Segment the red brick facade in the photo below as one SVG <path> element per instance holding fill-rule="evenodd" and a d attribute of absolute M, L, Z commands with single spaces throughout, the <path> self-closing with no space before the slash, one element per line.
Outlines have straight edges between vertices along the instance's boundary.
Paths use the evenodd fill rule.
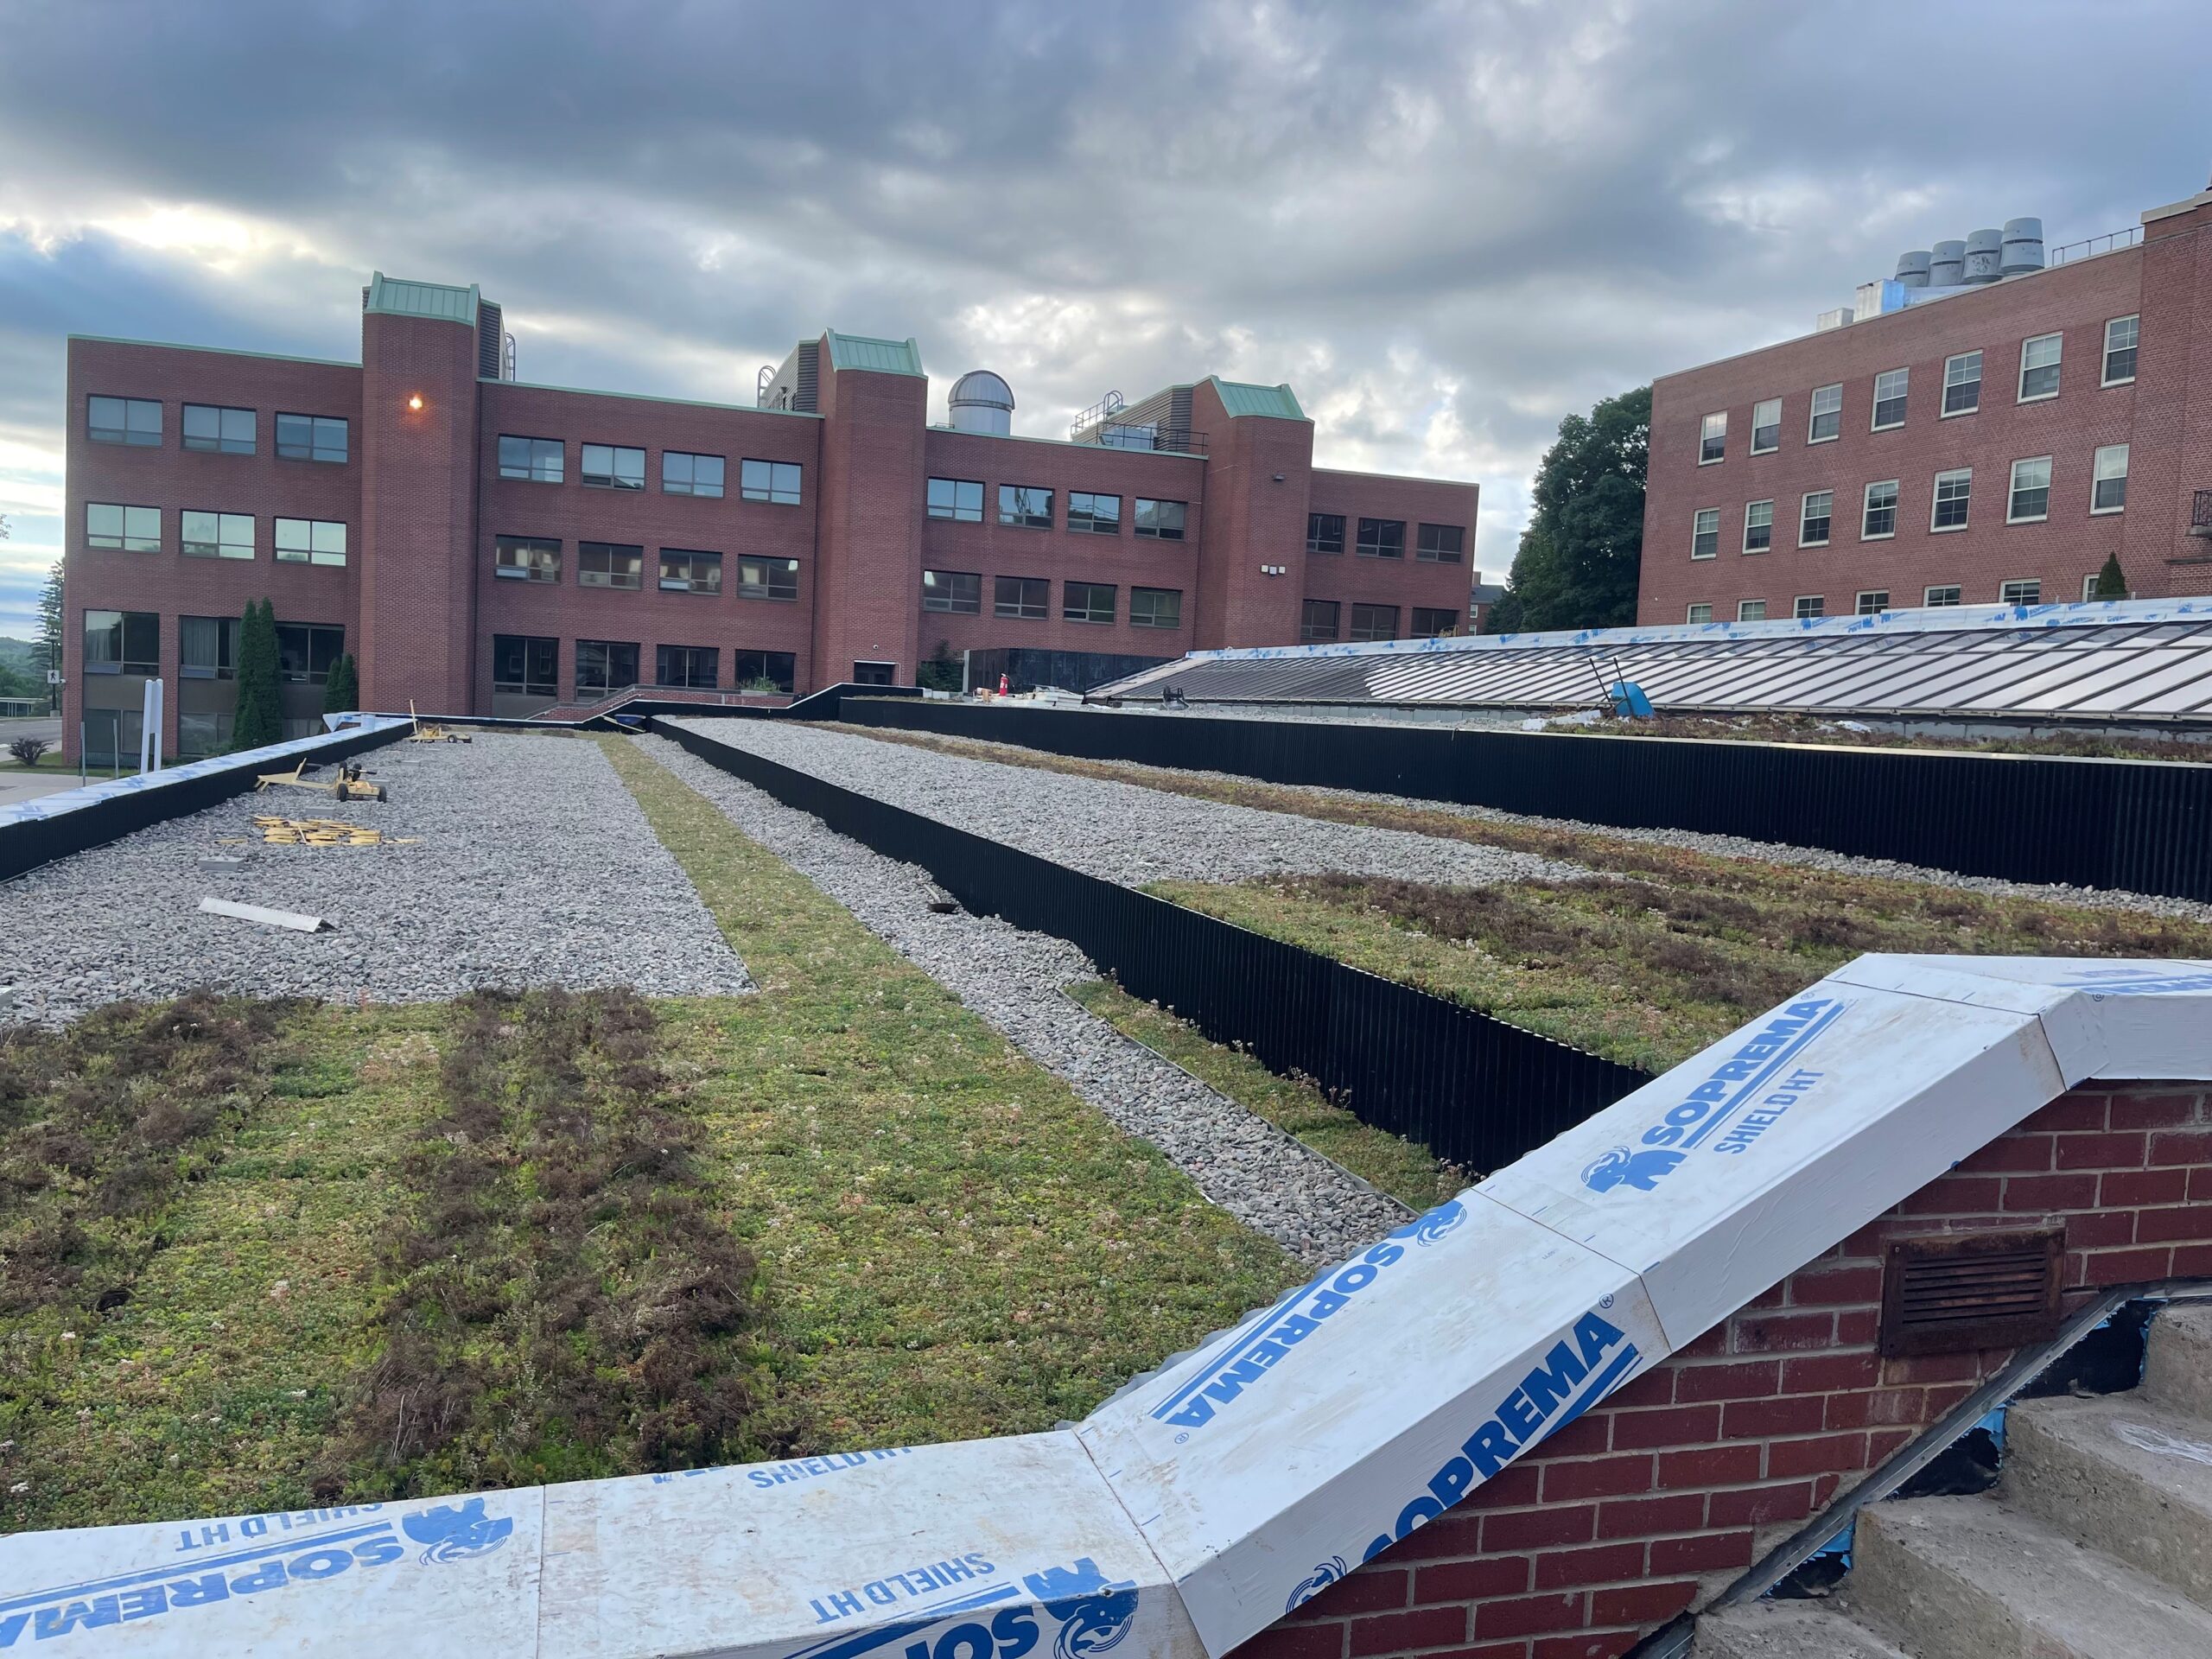
<path fill-rule="evenodd" d="M 2007 1350 L 1884 1359 L 1876 1348 L 1885 1245 L 1896 1236 L 2063 1224 L 2069 1308 L 2100 1287 L 2212 1275 L 2212 1114 L 2202 1084 L 2090 1085 L 2063 1097 L 1764 1294 L 1361 1569 L 1238 1650 L 1244 1659 L 1371 1659 L 1417 1653 L 1462 1659 L 1616 1659 L 1649 1630 L 1713 1593 L 1965 1398 L 2011 1358 Z"/>
<path fill-rule="evenodd" d="M 478 328 L 461 320 L 462 290 L 441 290 L 446 315 L 365 310 L 361 366 L 78 337 L 70 340 L 66 538 L 69 653 L 65 730 L 73 753 L 83 709 L 137 709 L 145 675 L 84 671 L 86 611 L 154 613 L 160 672 L 169 682 L 168 748 L 179 751 L 179 708 L 201 718 L 234 702 L 227 680 L 181 675 L 180 618 L 237 618 L 250 600 L 271 598 L 280 621 L 338 627 L 359 664 L 364 707 L 450 713 L 524 713 L 549 704 L 537 691 L 495 690 L 499 639 L 555 641 L 555 702 L 591 702 L 576 677 L 579 641 L 636 646 L 639 680 L 652 684 L 660 646 L 715 650 L 719 688 L 733 685 L 740 653 L 788 654 L 800 694 L 881 664 L 902 684 L 935 649 L 1028 648 L 1168 658 L 1198 647 L 1297 644 L 1306 599 L 1338 601 L 1338 638 L 1349 638 L 1351 604 L 1389 607 L 1398 635 L 1466 624 L 1478 500 L 1474 485 L 1313 471 L 1312 423 L 1284 414 L 1230 414 L 1212 381 L 1190 389 L 1200 454 L 983 435 L 931 426 L 930 384 L 921 374 L 837 365 L 825 338 L 815 408 L 799 411 L 603 394 L 478 378 Z M 180 515 L 192 510 L 251 516 L 252 560 L 182 556 Z M 253 454 L 204 453 L 182 447 L 186 403 L 252 411 Z M 88 419 L 92 397 L 146 399 L 161 404 L 160 442 L 143 446 L 94 441 Z M 86 508 L 93 504 L 159 510 L 159 551 L 88 546 Z M 275 427 L 280 412 L 345 422 L 342 462 L 279 458 Z M 277 518 L 345 524 L 343 565 L 275 562 Z M 662 458 L 671 451 L 724 458 L 723 494 L 714 499 L 664 490 Z M 501 476 L 500 436 L 555 440 L 563 456 L 558 483 Z M 719 594 L 664 589 L 656 576 L 663 549 L 721 554 Z M 583 585 L 578 549 L 586 542 L 643 550 L 639 586 Z M 582 474 L 585 443 L 644 451 L 643 488 L 594 487 Z M 558 543 L 554 580 L 524 581 L 494 574 L 500 537 Z M 932 476 L 982 484 L 981 523 L 929 518 L 925 505 Z M 745 460 L 796 465 L 802 484 L 796 505 L 742 498 Z M 798 563 L 795 596 L 746 594 L 737 563 L 753 556 Z M 1077 490 L 1120 497 L 1120 525 L 1110 537 L 1071 527 L 1068 497 Z M 1051 528 L 1000 523 L 1001 485 L 1051 490 Z M 977 609 L 924 610 L 926 571 L 979 576 Z M 1361 516 L 1402 524 L 1400 556 L 1359 558 L 1352 544 Z M 1307 558 L 1308 511 L 1344 514 L 1345 551 Z M 1139 499 L 1183 504 L 1181 539 L 1137 535 Z M 1111 621 L 1071 619 L 1071 582 L 1112 588 Z M 1000 577 L 1042 581 L 1045 615 L 997 604 Z M 321 687 L 305 677 L 286 688 L 286 715 L 304 723 L 319 709 Z M 1459 532 L 1458 562 L 1419 557 L 1422 524 Z"/>
<path fill-rule="evenodd" d="M 1929 589 L 1958 588 L 1960 604 L 1999 603 L 2007 582 L 2034 582 L 2041 602 L 2074 601 L 2112 555 L 2137 598 L 2212 593 L 2212 542 L 2189 535 L 2194 491 L 2212 489 L 2212 194 L 2146 220 L 2141 244 L 1752 352 L 1656 380 L 1637 620 L 1655 624 L 1738 618 L 1743 602 L 1764 603 L 1765 620 L 1791 617 L 1799 600 L 1817 601 L 1825 615 L 1852 613 L 1861 594 L 1886 594 L 1889 609 L 1929 603 Z M 2063 337 L 2057 395 L 2024 402 L 2019 397 L 2024 342 L 2054 333 Z M 2013 523 L 2008 511 L 2013 461 L 2050 458 L 2048 516 Z M 2100 447 L 2128 445 L 2125 508 L 2093 512 L 2094 457 Z M 1979 407 L 1944 416 L 1946 361 L 1978 350 L 1981 354 Z M 2133 377 L 2104 375 L 2107 323 L 2136 317 L 2139 340 Z M 1909 371 L 1904 423 L 1873 430 L 1875 377 L 1899 368 Z M 1964 526 L 1936 528 L 1936 476 L 1970 469 Z M 1898 486 L 1893 535 L 1866 537 L 1866 488 L 1893 480 Z M 1842 386 L 1838 435 L 1815 441 L 1811 405 L 1815 389 Z M 1827 540 L 1800 545 L 1807 495 L 1833 493 Z M 1780 399 L 1779 441 L 1768 453 L 1752 454 L 1755 406 Z M 1772 505 L 1771 546 L 1746 552 L 1746 511 L 1762 501 Z M 1700 464 L 1703 420 L 1726 414 L 1723 458 Z M 1718 512 L 1714 552 L 1697 557 L 1696 515 Z"/>

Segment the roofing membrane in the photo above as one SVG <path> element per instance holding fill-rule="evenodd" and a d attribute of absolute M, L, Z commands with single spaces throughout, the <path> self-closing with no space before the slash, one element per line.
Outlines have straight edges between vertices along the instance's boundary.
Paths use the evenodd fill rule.
<path fill-rule="evenodd" d="M 1103 687 L 1096 696 L 1152 696 L 1170 682 L 1192 702 L 1521 707 L 1589 706 L 1618 678 L 1635 681 L 1661 712 L 1801 711 L 1809 713 L 2212 721 L 2212 599 L 1897 611 L 1874 616 L 1540 633 L 1200 652 Z"/>

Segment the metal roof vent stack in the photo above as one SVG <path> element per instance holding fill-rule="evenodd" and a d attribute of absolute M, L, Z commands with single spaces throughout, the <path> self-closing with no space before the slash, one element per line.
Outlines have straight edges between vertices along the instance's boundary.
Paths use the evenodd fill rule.
<path fill-rule="evenodd" d="M 991 435 L 1009 436 L 1011 414 L 1016 404 L 1007 382 L 993 372 L 980 370 L 966 372 L 954 384 L 948 398 L 950 422 L 955 430 Z"/>
<path fill-rule="evenodd" d="M 1994 227 L 1973 231 L 1966 239 L 1963 282 L 1971 285 L 1994 283 L 2001 276 L 2002 233 Z"/>
<path fill-rule="evenodd" d="M 1930 285 L 1936 288 L 1955 287 L 1963 283 L 1966 245 L 1962 240 L 1937 241 L 1933 247 L 1930 270 Z"/>
<path fill-rule="evenodd" d="M 1929 285 L 1933 254 L 1928 251 L 1913 251 L 1902 253 L 1897 262 L 1895 280 L 1907 288 L 1924 288 Z"/>
<path fill-rule="evenodd" d="M 2042 220 L 2033 216 L 2007 220 L 2003 228 L 2001 251 L 2001 274 L 2008 277 L 2044 269 L 2045 260 Z"/>

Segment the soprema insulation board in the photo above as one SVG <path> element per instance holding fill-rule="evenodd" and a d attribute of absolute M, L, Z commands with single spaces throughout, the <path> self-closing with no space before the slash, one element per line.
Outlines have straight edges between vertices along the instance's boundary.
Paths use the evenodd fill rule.
<path fill-rule="evenodd" d="M 1497 1475 L 1521 1453 L 2075 1084 L 2088 1079 L 2212 1077 L 2212 963 L 1872 957 L 1859 959 L 1503 1171 L 1329 1269 L 1114 1399 L 1078 1426 L 1051 1433 L 395 1503 L 33 1534 L 0 1539 L 0 1650 L 163 1655 L 344 1652 L 437 1656 L 758 1656 L 760 1659 L 1196 1659 L 1223 1655 Z"/>

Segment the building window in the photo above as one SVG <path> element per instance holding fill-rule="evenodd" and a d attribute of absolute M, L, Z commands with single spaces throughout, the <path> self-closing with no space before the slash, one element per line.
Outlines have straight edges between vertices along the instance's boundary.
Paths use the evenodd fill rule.
<path fill-rule="evenodd" d="M 2123 443 L 2100 447 L 2094 453 L 2092 513 L 2118 513 L 2125 509 L 2131 446 Z"/>
<path fill-rule="evenodd" d="M 302 563 L 327 567 L 344 567 L 347 561 L 347 527 L 344 522 L 278 518 L 273 521 L 274 558 L 278 562 Z"/>
<path fill-rule="evenodd" d="M 493 636 L 493 689 L 495 693 L 551 698 L 558 696 L 557 680 L 558 640 L 553 638 L 498 635 Z"/>
<path fill-rule="evenodd" d="M 1771 453 L 1778 448 L 1782 405 L 1780 397 L 1755 403 L 1752 409 L 1751 454 Z"/>
<path fill-rule="evenodd" d="M 1069 497 L 1067 527 L 1070 531 L 1118 536 L 1121 513 L 1120 495 L 1071 492 Z"/>
<path fill-rule="evenodd" d="M 279 412 L 276 417 L 276 446 L 278 457 L 342 465 L 348 460 L 348 422 L 343 417 L 328 417 Z M 554 481 L 558 481 L 557 458 Z"/>
<path fill-rule="evenodd" d="M 793 601 L 798 598 L 799 565 L 798 559 L 743 556 L 738 559 L 738 594 L 739 598 Z"/>
<path fill-rule="evenodd" d="M 1726 410 L 1704 415 L 1701 421 L 1699 465 L 1716 463 L 1725 459 L 1727 417 Z"/>
<path fill-rule="evenodd" d="M 83 672 L 96 674 L 156 674 L 159 672 L 158 613 L 87 609 L 84 613 Z"/>
<path fill-rule="evenodd" d="M 1825 615 L 1825 598 L 1821 595 L 1800 595 L 1794 600 L 1793 616 L 1799 620 L 1818 619 Z"/>
<path fill-rule="evenodd" d="M 630 591 L 642 590 L 643 545 L 607 543 L 603 542 L 580 542 L 578 551 L 578 586 Z"/>
<path fill-rule="evenodd" d="M 2023 403 L 2055 397 L 2060 387 L 2063 334 L 2056 333 L 2027 339 L 2022 346 L 2018 401 Z"/>
<path fill-rule="evenodd" d="M 1339 602 L 1308 600 L 1302 602 L 1300 625 L 1300 643 L 1305 644 L 1335 641 L 1339 636 L 1340 608 Z M 1341 522 L 1339 518 L 1339 538 L 1341 535 Z"/>
<path fill-rule="evenodd" d="M 803 500 L 803 470 L 800 464 L 748 459 L 742 461 L 741 483 L 742 499 L 779 505 L 801 505 Z M 980 518 L 980 486 L 976 486 L 978 516 Z"/>
<path fill-rule="evenodd" d="M 1186 505 L 1184 502 L 1137 498 L 1135 505 L 1133 533 L 1135 537 L 1166 540 L 1182 540 L 1185 537 Z"/>
<path fill-rule="evenodd" d="M 716 595 L 721 591 L 722 556 L 720 553 L 664 548 L 659 550 L 658 586 L 660 591 Z"/>
<path fill-rule="evenodd" d="M 1453 637 L 1458 634 L 1462 618 L 1460 611 L 1450 608 L 1414 607 L 1412 612 L 1412 638 Z"/>
<path fill-rule="evenodd" d="M 185 510 L 180 515 L 180 535 L 181 551 L 187 556 L 248 560 L 255 557 L 255 520 L 252 515 Z"/>
<path fill-rule="evenodd" d="M 1890 605 L 1889 590 L 1866 590 L 1856 594 L 1855 613 L 1861 615 L 1878 614 L 1886 612 Z"/>
<path fill-rule="evenodd" d="M 1345 518 L 1340 514 L 1309 512 L 1307 531 L 1307 552 L 1318 555 L 1342 554 L 1344 545 Z"/>
<path fill-rule="evenodd" d="M 1956 585 L 1929 586 L 1924 589 L 1923 606 L 1933 608 L 1955 607 L 1961 605 L 1961 588 Z"/>
<path fill-rule="evenodd" d="M 1982 353 L 1977 350 L 1948 357 L 1946 360 L 1944 389 L 1942 414 L 1945 417 L 1978 411 L 1982 377 Z"/>
<path fill-rule="evenodd" d="M 95 503 L 86 504 L 86 546 L 130 551 L 157 552 L 161 550 L 160 509 L 155 507 Z"/>
<path fill-rule="evenodd" d="M 2040 582 L 2037 580 L 2013 580 L 2004 582 L 2000 589 L 1999 602 L 2005 605 L 2020 606 L 2031 606 L 2040 603 Z"/>
<path fill-rule="evenodd" d="M 1843 388 L 1840 383 L 1815 389 L 1811 396 L 1807 442 L 1813 443 L 1834 440 L 1840 435 Z"/>
<path fill-rule="evenodd" d="M 185 449 L 241 455 L 253 455 L 257 446 L 257 416 L 255 410 L 186 403 L 182 407 L 182 444 Z"/>
<path fill-rule="evenodd" d="M 931 477 L 926 481 L 926 515 L 931 518 L 980 523 L 982 517 L 983 485 L 979 481 L 946 479 Z"/>
<path fill-rule="evenodd" d="M 343 652 L 344 631 L 340 626 L 279 623 L 276 627 L 279 677 L 286 682 L 321 684 Z"/>
<path fill-rule="evenodd" d="M 999 617 L 1025 620 L 1046 620 L 1049 618 L 1050 585 L 1047 579 L 1001 576 L 995 578 L 994 614 Z"/>
<path fill-rule="evenodd" d="M 1764 621 L 1766 618 L 1766 601 L 1763 599 L 1746 599 L 1738 601 L 1737 621 L 1742 622 Z"/>
<path fill-rule="evenodd" d="M 1697 510 L 1694 516 L 1693 560 L 1717 557 L 1719 515 L 1718 507 Z"/>
<path fill-rule="evenodd" d="M 1709 624 L 1713 619 L 1713 606 L 1709 603 L 1694 603 L 1688 606 L 1686 611 L 1686 624 L 1692 625 Z"/>
<path fill-rule="evenodd" d="M 1766 500 L 1746 504 L 1742 551 L 1746 554 L 1764 553 L 1770 549 L 1772 539 L 1773 501 Z"/>
<path fill-rule="evenodd" d="M 560 577 L 560 542 L 556 539 L 506 536 L 495 537 L 494 577 L 509 580 L 556 583 Z"/>
<path fill-rule="evenodd" d="M 2103 364 L 2101 384 L 2107 386 L 2129 383 L 2136 378 L 2139 318 L 2133 315 L 2108 321 L 2105 327 Z"/>
<path fill-rule="evenodd" d="M 1003 526 L 1046 529 L 1053 527 L 1053 492 L 1046 488 L 1001 484 L 999 487 L 998 522 Z"/>
<path fill-rule="evenodd" d="M 656 653 L 656 683 L 658 686 L 690 689 L 715 689 L 719 683 L 717 648 L 659 645 Z"/>
<path fill-rule="evenodd" d="M 564 478 L 564 449 L 561 440 L 503 435 L 499 438 L 499 476 L 504 479 L 560 485 Z"/>
<path fill-rule="evenodd" d="M 1354 603 L 1351 607 L 1350 637 L 1353 641 L 1395 639 L 1397 636 L 1397 607 Z"/>
<path fill-rule="evenodd" d="M 921 605 L 923 611 L 961 614 L 979 614 L 981 610 L 981 574 L 925 569 L 922 574 Z"/>
<path fill-rule="evenodd" d="M 1865 490 L 1861 540 L 1886 539 L 1894 535 L 1900 487 L 1896 480 L 1868 484 Z"/>
<path fill-rule="evenodd" d="M 180 617 L 180 677 L 228 681 L 235 678 L 240 618 Z"/>
<path fill-rule="evenodd" d="M 645 486 L 645 452 L 644 448 L 591 443 L 581 445 L 581 481 L 586 486 L 642 492 Z"/>
<path fill-rule="evenodd" d="M 1463 526 L 1427 524 L 1419 524 L 1416 556 L 1418 562 L 1458 564 L 1463 562 L 1465 531 Z"/>
<path fill-rule="evenodd" d="M 1131 626 L 1170 629 L 1179 628 L 1181 591 L 1139 587 L 1132 587 L 1130 594 L 1129 620 Z"/>
<path fill-rule="evenodd" d="M 1829 543 L 1832 527 L 1834 493 L 1831 490 L 1804 494 L 1802 501 L 1800 531 L 1798 544 L 1801 548 L 1825 546 Z"/>
<path fill-rule="evenodd" d="M 2047 518 L 2048 513 L 2052 459 L 2047 456 L 2015 461 L 2012 464 L 2007 523 L 2034 522 Z"/>
<path fill-rule="evenodd" d="M 1957 469 L 1937 474 L 1935 478 L 1930 525 L 1931 531 L 1962 530 L 1967 527 L 1972 480 L 1971 469 Z"/>
<path fill-rule="evenodd" d="M 93 442 L 142 447 L 158 447 L 162 442 L 162 404 L 156 400 L 94 396 L 88 398 L 87 436 Z"/>
<path fill-rule="evenodd" d="M 639 683 L 639 649 L 638 644 L 579 639 L 575 645 L 575 690 L 578 695 L 603 695 L 628 689 Z"/>
<path fill-rule="evenodd" d="M 1908 395 L 1909 369 L 1900 368 L 1878 373 L 1874 381 L 1872 416 L 1871 429 L 1878 431 L 1903 426 L 1905 423 Z"/>
<path fill-rule="evenodd" d="M 1085 582 L 1068 582 L 1064 584 L 1063 618 L 1067 621 L 1109 624 L 1116 620 L 1116 588 L 1113 585 Z"/>
<path fill-rule="evenodd" d="M 734 689 L 759 693 L 773 692 L 789 695 L 795 690 L 796 655 L 791 652 L 743 650 L 732 651 L 732 681 Z"/>
<path fill-rule="evenodd" d="M 1355 552 L 1357 556 L 1397 559 L 1402 556 L 1404 524 L 1402 521 L 1361 518 L 1358 521 Z"/>
<path fill-rule="evenodd" d="M 718 499 L 725 494 L 726 460 L 722 455 L 664 450 L 662 455 L 661 478 L 663 493 Z"/>
<path fill-rule="evenodd" d="M 228 712 L 196 713 L 181 709 L 178 717 L 179 732 L 178 757 L 180 760 L 207 759 L 229 752 L 234 737 L 234 715 Z"/>

